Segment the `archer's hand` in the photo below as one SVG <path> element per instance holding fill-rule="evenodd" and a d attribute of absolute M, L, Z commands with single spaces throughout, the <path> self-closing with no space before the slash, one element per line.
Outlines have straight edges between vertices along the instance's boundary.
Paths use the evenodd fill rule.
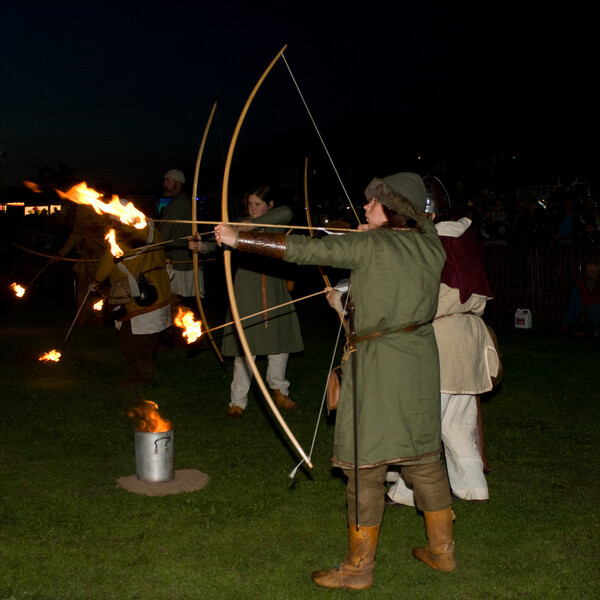
<path fill-rule="evenodd" d="M 338 290 L 334 288 L 330 287 L 326 287 L 325 292 L 326 298 L 330 306 L 336 310 L 340 314 L 344 316 L 346 312 L 343 307 L 342 302 L 342 293 Z"/>
<path fill-rule="evenodd" d="M 197 251 L 202 252 L 206 251 L 206 244 L 201 240 L 200 235 L 196 232 L 192 237 L 188 239 L 188 248 L 193 251 Z"/>
<path fill-rule="evenodd" d="M 219 224 L 214 227 L 216 242 L 219 247 L 223 245 L 229 246 L 231 248 L 235 248 L 237 244 L 237 234 L 235 230 L 230 226 L 222 224 Z"/>

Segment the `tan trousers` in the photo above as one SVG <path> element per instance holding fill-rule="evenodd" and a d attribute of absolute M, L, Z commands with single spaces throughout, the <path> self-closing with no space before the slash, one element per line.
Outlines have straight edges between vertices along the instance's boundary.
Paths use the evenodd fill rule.
<path fill-rule="evenodd" d="M 402 472 L 405 479 L 413 488 L 416 506 L 420 511 L 434 512 L 451 507 L 451 495 L 446 471 L 443 461 L 440 459 L 430 463 L 420 465 L 402 466 Z M 358 494 L 359 526 L 374 526 L 381 523 L 385 506 L 385 482 L 388 464 L 376 467 L 358 470 Z M 344 473 L 348 477 L 347 490 L 348 520 L 351 524 L 356 522 L 356 499 L 355 495 L 356 485 L 354 469 L 345 469 Z"/>

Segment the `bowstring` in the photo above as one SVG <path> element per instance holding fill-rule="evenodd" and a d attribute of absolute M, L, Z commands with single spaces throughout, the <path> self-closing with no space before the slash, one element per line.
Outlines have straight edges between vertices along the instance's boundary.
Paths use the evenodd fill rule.
<path fill-rule="evenodd" d="M 289 65 L 284 54 L 281 56 L 287 68 L 291 78 L 295 86 L 318 136 L 332 167 L 341 186 L 345 196 L 351 208 L 358 223 L 361 223 L 360 219 L 352 202 L 328 149 L 317 125 L 299 86 Z"/>
<path fill-rule="evenodd" d="M 327 375 L 319 411 L 308 456 L 312 463 L 312 456 L 317 437 L 318 431 L 320 424 L 327 395 L 327 384 L 330 376 L 333 370 L 333 366 L 336 360 L 341 334 L 344 327 L 344 322 L 341 318 L 337 335 Z M 300 466 L 305 462 L 302 459 L 289 474 L 289 479 L 294 479 Z M 344 311 L 345 313 L 350 293 L 348 291 L 344 305 Z"/>

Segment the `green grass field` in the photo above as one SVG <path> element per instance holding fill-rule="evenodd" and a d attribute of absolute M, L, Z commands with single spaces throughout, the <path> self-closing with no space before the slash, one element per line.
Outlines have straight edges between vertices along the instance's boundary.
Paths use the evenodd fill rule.
<path fill-rule="evenodd" d="M 62 343 L 74 313 L 37 303 L 22 304 L 4 299 L 0 341 L 2 390 L 0 446 L 0 600 L 143 599 L 296 599 L 349 597 L 463 600 L 506 599 L 580 599 L 597 597 L 599 586 L 600 522 L 599 463 L 600 395 L 598 391 L 599 339 L 560 337 L 550 325 L 520 331 L 509 326 L 497 328 L 506 373 L 500 389 L 482 404 L 491 472 L 488 476 L 491 502 L 478 506 L 458 501 L 454 504 L 457 571 L 444 575 L 411 558 L 411 548 L 425 542 L 424 522 L 412 508 L 387 508 L 382 529 L 373 588 L 360 592 L 320 589 L 310 581 L 311 570 L 336 566 L 345 556 L 347 543 L 344 482 L 330 467 L 333 425 L 322 415 L 312 455 L 314 470 L 301 469 L 293 480 L 288 476 L 299 460 L 256 391 L 242 420 L 226 419 L 231 363 L 224 382 L 214 354 L 183 347 L 159 353 L 160 384 L 141 393 L 115 387 L 124 370 L 115 332 L 109 327 L 74 329 L 59 364 L 38 362 L 38 356 Z M 154 497 L 127 492 L 116 480 L 135 473 L 134 434 L 126 412 L 142 398 L 155 401 L 176 430 L 175 469 L 198 469 L 211 477 L 210 483 L 199 491 Z M 302 410 L 283 415 L 306 451 L 311 447 L 337 330 L 336 316 L 318 298 L 298 307 L 306 346 L 304 354 L 290 358 L 289 371 L 293 396 Z M 224 319 L 224 305 L 211 308 L 214 319 Z"/>

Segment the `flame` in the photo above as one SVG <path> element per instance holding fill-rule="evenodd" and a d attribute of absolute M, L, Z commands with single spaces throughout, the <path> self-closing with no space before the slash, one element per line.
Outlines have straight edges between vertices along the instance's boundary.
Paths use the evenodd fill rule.
<path fill-rule="evenodd" d="M 201 323 L 194 320 L 194 315 L 192 311 L 185 311 L 179 306 L 177 315 L 174 318 L 174 324 L 178 327 L 184 329 L 182 335 L 187 338 L 187 343 L 190 344 L 197 340 L 202 334 Z"/>
<path fill-rule="evenodd" d="M 84 181 L 72 187 L 66 193 L 56 189 L 59 196 L 79 204 L 84 204 L 91 205 L 98 214 L 106 213 L 118 217 L 121 222 L 127 225 L 132 225 L 138 229 L 143 229 L 147 224 L 145 215 L 140 211 L 130 202 L 124 205 L 121 200 L 117 195 L 113 195 L 109 203 L 101 201 L 102 194 L 88 187 Z M 36 193 L 41 191 L 38 185 L 32 182 L 25 181 L 24 185 Z"/>
<path fill-rule="evenodd" d="M 172 425 L 169 421 L 162 418 L 159 413 L 157 404 L 146 399 L 143 404 L 130 410 L 127 416 L 136 421 L 136 430 L 141 432 L 156 433 L 168 431 L 172 429 Z"/>
<path fill-rule="evenodd" d="M 38 185 L 36 183 L 28 181 L 24 181 L 24 186 L 36 193 L 41 193 L 42 191 Z"/>
<path fill-rule="evenodd" d="M 61 353 L 55 350 L 52 350 L 41 356 L 38 360 L 41 361 L 48 361 L 59 362 L 61 355 Z"/>
<path fill-rule="evenodd" d="M 94 304 L 93 305 L 93 309 L 97 311 L 101 311 L 105 300 L 101 299 Z"/>
<path fill-rule="evenodd" d="M 123 256 L 123 252 L 116 242 L 116 234 L 114 229 L 110 229 L 106 235 L 104 239 L 106 239 L 109 243 L 111 248 L 111 252 L 115 258 L 119 258 L 119 257 Z"/>
<path fill-rule="evenodd" d="M 10 286 L 13 290 L 18 298 L 23 296 L 25 292 L 25 288 L 24 288 L 15 282 L 10 285 Z"/>

